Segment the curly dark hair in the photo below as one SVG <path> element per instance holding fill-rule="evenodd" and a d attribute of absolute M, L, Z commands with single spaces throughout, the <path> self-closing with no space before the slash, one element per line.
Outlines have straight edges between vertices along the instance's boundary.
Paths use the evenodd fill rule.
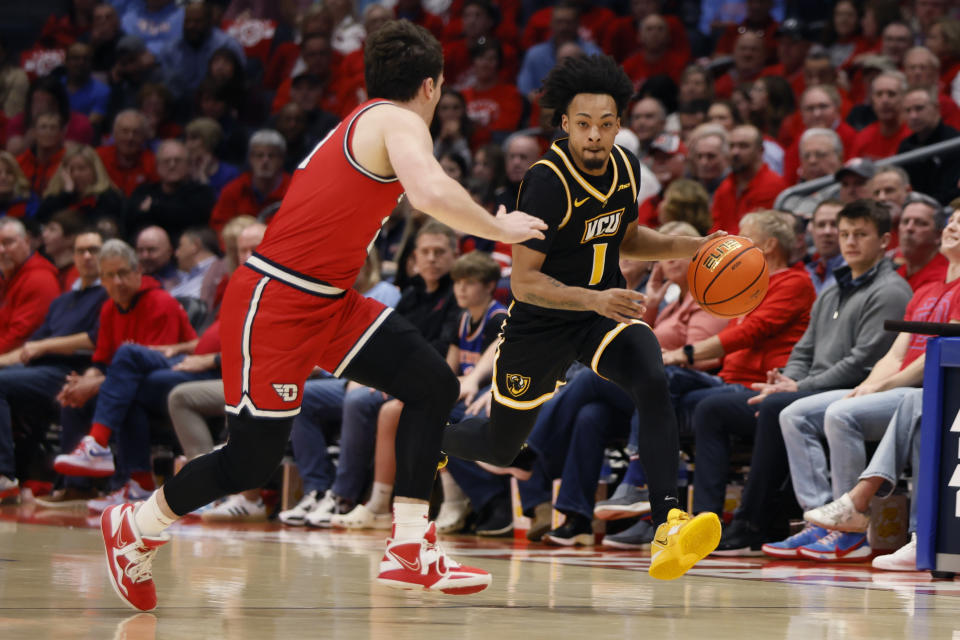
<path fill-rule="evenodd" d="M 427 78 L 438 80 L 443 68 L 443 56 L 440 44 L 432 34 L 422 27 L 403 20 L 395 20 L 386 24 L 367 39 L 364 50 L 365 78 L 369 96 L 404 102 L 414 99 L 423 81 Z"/>
<path fill-rule="evenodd" d="M 624 111 L 633 92 L 633 86 L 628 76 L 612 57 L 604 55 L 592 55 L 590 56 L 574 56 L 567 58 L 551 70 L 543 82 L 543 92 L 540 102 L 543 107 L 554 109 L 552 124 L 558 126 L 570 103 L 577 94 L 603 94 L 610 95 L 616 103 L 618 115 Z"/>

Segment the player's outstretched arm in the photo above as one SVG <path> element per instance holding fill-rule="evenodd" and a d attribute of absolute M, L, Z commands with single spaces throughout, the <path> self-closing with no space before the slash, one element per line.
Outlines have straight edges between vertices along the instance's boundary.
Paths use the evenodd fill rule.
<path fill-rule="evenodd" d="M 390 163 L 403 186 L 412 206 L 448 225 L 469 234 L 509 243 L 515 243 L 534 238 L 542 238 L 546 224 L 540 219 L 518 211 L 509 214 L 502 208 L 495 217 L 475 203 L 470 195 L 459 183 L 447 176 L 433 155 L 430 136 L 425 124 L 418 116 L 403 109 L 390 110 L 391 122 L 384 129 L 384 140 Z"/>
<path fill-rule="evenodd" d="M 546 308 L 576 311 L 592 311 L 620 322 L 629 322 L 642 318 L 645 309 L 643 305 L 644 296 L 636 291 L 621 289 L 593 290 L 581 287 L 568 286 L 544 273 L 540 270 L 546 255 L 522 245 L 514 245 L 512 260 L 511 287 L 516 298 L 525 303 Z"/>
<path fill-rule="evenodd" d="M 720 236 L 726 235 L 726 232 L 718 231 L 705 238 L 662 234 L 652 229 L 634 224 L 629 227 L 620 246 L 620 256 L 640 260 L 662 260 L 686 258 L 691 258 L 702 244 Z"/>

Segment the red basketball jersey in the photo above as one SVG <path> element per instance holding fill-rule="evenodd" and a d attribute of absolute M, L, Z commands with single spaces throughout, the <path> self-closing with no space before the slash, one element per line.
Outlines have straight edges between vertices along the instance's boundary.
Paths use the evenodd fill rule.
<path fill-rule="evenodd" d="M 351 142 L 355 123 L 360 115 L 370 109 L 389 102 L 378 99 L 368 101 L 356 108 L 327 135 L 299 165 L 278 211 L 268 226 L 264 239 L 247 264 L 262 272 L 290 281 L 273 270 L 277 269 L 301 278 L 305 288 L 313 289 L 311 283 L 345 289 L 351 288 L 365 260 L 368 248 L 404 190 L 395 176 L 379 176 L 363 168 L 352 155 Z"/>

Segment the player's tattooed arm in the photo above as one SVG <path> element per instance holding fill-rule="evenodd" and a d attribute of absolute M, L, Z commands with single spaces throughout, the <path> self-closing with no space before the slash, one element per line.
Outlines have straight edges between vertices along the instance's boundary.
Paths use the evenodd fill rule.
<path fill-rule="evenodd" d="M 588 301 L 590 291 L 584 288 L 568 286 L 541 271 L 546 254 L 522 245 L 514 245 L 511 278 L 511 287 L 516 298 L 525 303 L 552 309 L 575 310 L 589 310 Z"/>
<path fill-rule="evenodd" d="M 521 245 L 515 245 L 513 249 L 513 262 L 511 282 L 515 297 L 522 302 L 546 308 L 576 311 L 592 311 L 620 322 L 629 322 L 642 318 L 644 312 L 643 295 L 633 291 L 621 289 L 594 290 L 581 287 L 568 286 L 539 270 L 546 256 L 542 253 Z"/>
<path fill-rule="evenodd" d="M 560 299 L 556 299 L 549 295 L 542 295 L 536 292 L 528 291 L 526 297 L 521 301 L 548 308 L 571 310 L 589 310 L 589 307 L 585 304 L 586 298 L 583 294 L 579 294 L 579 298 L 574 300 Z M 570 287 L 547 275 L 541 273 L 540 275 L 546 284 L 556 289 L 580 289 L 578 288 Z"/>

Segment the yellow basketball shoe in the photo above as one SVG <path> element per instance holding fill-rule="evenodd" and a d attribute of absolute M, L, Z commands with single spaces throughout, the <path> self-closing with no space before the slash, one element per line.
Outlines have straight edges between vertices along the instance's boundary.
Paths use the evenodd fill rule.
<path fill-rule="evenodd" d="M 683 575 L 700 560 L 715 550 L 719 543 L 721 535 L 721 525 L 718 516 L 711 512 L 699 514 L 696 518 L 679 509 L 670 509 L 667 522 L 660 525 L 651 544 L 651 563 L 648 574 L 653 578 L 663 580 L 673 580 Z"/>

